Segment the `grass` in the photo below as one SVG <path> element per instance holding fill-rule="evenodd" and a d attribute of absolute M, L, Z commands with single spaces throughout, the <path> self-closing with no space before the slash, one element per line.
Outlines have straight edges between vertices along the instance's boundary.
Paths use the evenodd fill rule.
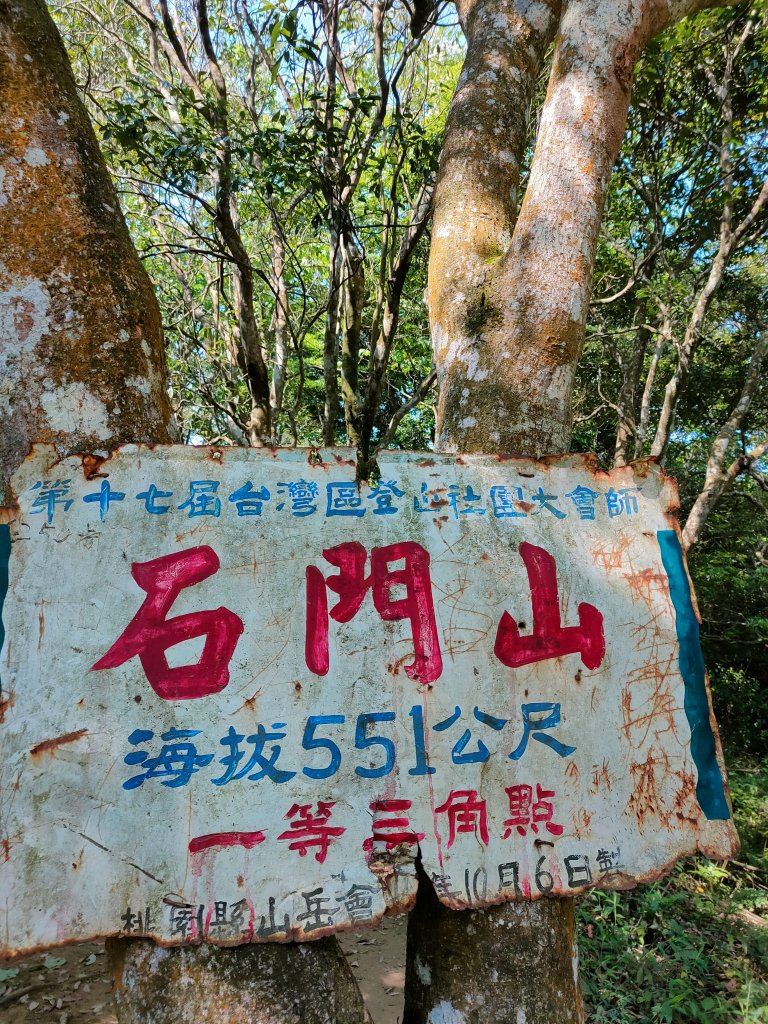
<path fill-rule="evenodd" d="M 592 892 L 579 907 L 579 939 L 582 981 L 590 1022 L 689 1024 L 768 1024 L 768 766 L 741 765 L 731 770 L 730 781 L 736 823 L 743 844 L 738 863 L 718 864 L 696 857 L 680 864 L 668 878 L 626 893 Z M 765 926 L 750 922 L 749 913 L 763 915 Z"/>

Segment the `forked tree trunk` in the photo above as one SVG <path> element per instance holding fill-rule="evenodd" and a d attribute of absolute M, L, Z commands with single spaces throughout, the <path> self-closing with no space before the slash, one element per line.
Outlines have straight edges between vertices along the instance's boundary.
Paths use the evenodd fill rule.
<path fill-rule="evenodd" d="M 570 445 L 572 388 L 586 323 L 597 242 L 611 171 L 624 134 L 634 65 L 644 45 L 668 23 L 710 4 L 704 0 L 587 0 L 560 5 L 559 0 L 460 0 L 459 9 L 467 40 L 467 57 L 448 120 L 436 194 L 428 289 L 430 316 L 439 384 L 437 446 L 444 451 L 540 455 L 567 451 Z M 579 1024 L 585 1019 L 578 981 L 573 900 L 563 899 L 497 906 L 483 911 L 450 912 L 440 905 L 423 876 L 409 925 L 405 1024 Z M 545 51 L 558 32 L 526 193 L 517 213 L 519 170 L 528 136 L 525 118 Z"/>
<path fill-rule="evenodd" d="M 152 286 L 133 248 L 117 198 L 86 111 L 79 98 L 64 47 L 43 0 L 0 0 L 0 236 L 3 240 L 0 282 L 0 469 L 4 486 L 35 440 L 53 442 L 61 454 L 106 451 L 124 442 L 169 442 L 176 436 L 166 390 L 161 320 Z M 362 1024 L 367 1018 L 358 988 L 336 941 L 213 950 L 206 947 L 164 950 L 142 939 L 108 944 L 118 992 L 118 1015 L 121 1022 L 248 1022 L 252 1024 Z"/>
<path fill-rule="evenodd" d="M 721 4 L 721 0 L 586 0 L 561 6 L 556 0 L 464 0 L 458 5 L 467 37 L 467 56 L 447 124 L 434 215 L 428 291 L 431 324 L 440 391 L 437 428 L 439 446 L 449 451 L 492 449 L 510 453 L 540 454 L 567 450 L 570 441 L 572 384 L 584 337 L 599 230 L 611 172 L 624 134 L 634 65 L 645 44 L 663 28 L 687 14 Z M 527 137 L 525 115 L 546 48 L 557 30 L 548 93 L 542 111 L 526 193 L 517 214 L 516 193 Z"/>

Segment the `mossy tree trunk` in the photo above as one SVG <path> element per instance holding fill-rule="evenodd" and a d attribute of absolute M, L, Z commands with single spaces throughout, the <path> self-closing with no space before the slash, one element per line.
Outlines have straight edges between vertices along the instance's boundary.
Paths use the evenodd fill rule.
<path fill-rule="evenodd" d="M 64 47 L 42 0 L 0 0 L 0 238 L 0 466 L 5 490 L 9 476 L 28 453 L 32 441 L 53 442 L 60 453 L 106 450 L 124 441 L 168 442 L 174 433 L 167 394 L 160 315 L 153 289 L 134 249 L 86 110 L 80 101 Z"/>

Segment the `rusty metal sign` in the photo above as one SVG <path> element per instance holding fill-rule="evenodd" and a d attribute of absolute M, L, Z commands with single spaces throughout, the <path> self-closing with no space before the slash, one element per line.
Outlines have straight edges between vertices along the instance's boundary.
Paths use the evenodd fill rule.
<path fill-rule="evenodd" d="M 680 857 L 698 849 L 718 859 L 732 855 L 736 843 L 699 643 L 696 611 L 678 537 L 675 484 L 646 462 L 604 474 L 585 456 L 539 461 L 386 452 L 378 483 L 357 485 L 353 452 L 125 446 L 109 457 L 57 460 L 51 448 L 38 447 L 16 475 L 0 696 L 0 955 L 9 955 L 98 935 L 147 935 L 164 944 L 310 939 L 407 909 L 415 897 L 417 856 L 442 902 L 455 909 L 579 892 L 588 887 L 621 888 L 660 876 Z"/>

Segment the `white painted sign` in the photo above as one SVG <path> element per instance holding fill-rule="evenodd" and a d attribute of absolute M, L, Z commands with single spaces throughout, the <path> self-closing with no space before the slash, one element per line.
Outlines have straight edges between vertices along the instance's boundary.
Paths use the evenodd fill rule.
<path fill-rule="evenodd" d="M 443 902 L 456 909 L 649 881 L 696 848 L 723 859 L 734 851 L 735 839 L 698 640 L 698 626 L 673 514 L 678 501 L 674 484 L 648 463 L 601 474 L 586 457 L 535 461 L 386 452 L 379 484 L 356 486 L 353 452 L 125 446 L 102 463 L 92 457 L 57 462 L 51 448 L 38 447 L 17 474 L 0 693 L 0 954 L 7 955 L 98 935 L 147 935 L 164 944 L 313 938 L 407 908 L 414 898 L 416 855 Z"/>

